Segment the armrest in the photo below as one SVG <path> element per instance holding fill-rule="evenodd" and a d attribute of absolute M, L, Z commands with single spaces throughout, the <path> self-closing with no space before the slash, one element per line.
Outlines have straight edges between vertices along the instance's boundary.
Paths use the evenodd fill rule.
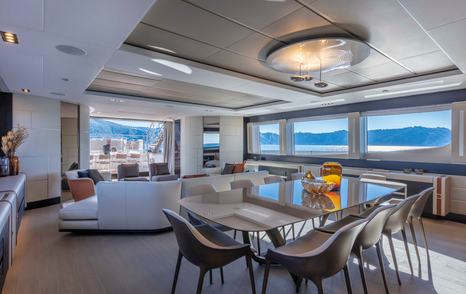
<path fill-rule="evenodd" d="M 89 178 L 81 178 L 77 179 L 69 179 L 68 182 L 73 198 L 75 201 L 79 201 L 94 195 L 96 194 L 93 180 Z"/>

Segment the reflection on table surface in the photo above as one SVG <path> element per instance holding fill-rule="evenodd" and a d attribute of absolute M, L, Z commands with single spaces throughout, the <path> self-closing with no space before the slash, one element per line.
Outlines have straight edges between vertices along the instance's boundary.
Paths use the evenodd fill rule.
<path fill-rule="evenodd" d="M 349 208 L 387 196 L 398 190 L 396 187 L 390 187 L 361 181 L 357 178 L 343 178 L 340 191 L 334 191 L 319 195 L 312 195 L 305 191 L 300 181 L 290 181 L 256 186 L 249 189 L 239 189 L 211 194 L 188 197 L 180 200 L 181 206 L 203 218 L 241 231 L 265 231 L 327 214 L 333 212 Z"/>

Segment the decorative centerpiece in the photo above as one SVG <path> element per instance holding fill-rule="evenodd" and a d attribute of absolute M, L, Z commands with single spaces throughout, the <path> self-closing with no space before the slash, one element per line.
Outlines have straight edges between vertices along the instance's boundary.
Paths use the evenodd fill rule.
<path fill-rule="evenodd" d="M 323 180 L 318 179 L 314 179 L 302 178 L 301 182 L 303 186 L 304 190 L 310 194 L 324 194 L 332 190 L 335 184 L 331 182 L 327 182 Z"/>
<path fill-rule="evenodd" d="M 320 171 L 322 179 L 326 182 L 330 183 L 334 183 L 334 185 L 333 189 L 337 191 L 339 191 L 341 185 L 342 171 L 342 165 L 337 162 L 325 162 L 322 166 Z"/>
<path fill-rule="evenodd" d="M 7 135 L 1 137 L 2 145 L 2 150 L 6 157 L 9 161 L 9 175 L 18 175 L 20 166 L 19 163 L 19 159 L 16 155 L 16 149 L 24 143 L 28 136 L 28 132 L 25 128 L 18 125 L 17 129 L 15 130 L 8 131 Z"/>

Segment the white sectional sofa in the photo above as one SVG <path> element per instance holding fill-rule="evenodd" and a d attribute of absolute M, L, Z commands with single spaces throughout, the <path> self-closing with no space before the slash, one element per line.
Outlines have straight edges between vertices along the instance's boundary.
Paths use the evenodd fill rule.
<path fill-rule="evenodd" d="M 77 202 L 64 203 L 62 208 L 59 212 L 59 231 L 164 231 L 171 227 L 162 212 L 163 207 L 179 212 L 180 208 L 178 203 L 179 199 L 187 195 L 187 190 L 191 187 L 210 182 L 218 191 L 225 191 L 230 190 L 230 182 L 235 180 L 250 179 L 256 185 L 264 184 L 264 178 L 268 175 L 267 171 L 222 175 L 211 175 L 206 177 L 160 182 L 139 182 L 127 181 L 99 182 L 96 186 L 96 195 Z"/>
<path fill-rule="evenodd" d="M 99 182 L 96 186 L 96 195 L 77 202 L 65 205 L 59 212 L 59 231 L 66 231 L 162 231 L 171 227 L 162 213 L 162 208 L 166 208 L 176 211 L 180 210 L 178 202 L 181 192 L 181 181 L 157 182 L 135 182 L 119 181 L 117 182 Z"/>

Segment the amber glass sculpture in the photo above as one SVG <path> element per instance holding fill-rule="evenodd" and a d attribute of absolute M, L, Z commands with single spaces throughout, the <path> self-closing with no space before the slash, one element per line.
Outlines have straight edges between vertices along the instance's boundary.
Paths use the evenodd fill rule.
<path fill-rule="evenodd" d="M 333 189 L 338 191 L 340 189 L 342 173 L 342 165 L 336 162 L 326 162 L 322 165 L 321 170 L 321 176 L 324 181 L 334 183 L 335 185 Z"/>

